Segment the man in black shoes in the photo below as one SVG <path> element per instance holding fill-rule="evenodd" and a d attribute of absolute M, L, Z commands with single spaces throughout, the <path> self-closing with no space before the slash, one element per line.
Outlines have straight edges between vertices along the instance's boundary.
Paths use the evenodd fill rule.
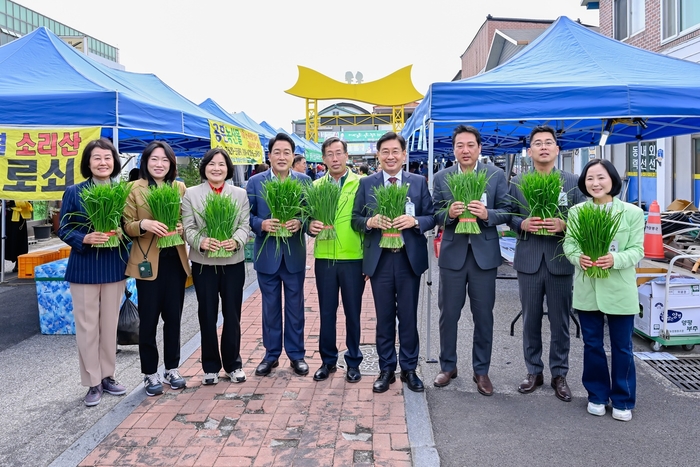
<path fill-rule="evenodd" d="M 373 385 L 373 392 L 384 393 L 395 380 L 397 357 L 395 347 L 397 317 L 400 345 L 398 361 L 401 367 L 401 380 L 405 382 L 410 390 L 420 392 L 425 389 L 416 372 L 419 350 L 419 338 L 417 326 L 417 312 L 421 275 L 428 267 L 427 240 L 423 233 L 433 228 L 435 224 L 432 201 L 425 177 L 402 170 L 406 157 L 406 143 L 403 137 L 393 132 L 388 132 L 377 141 L 377 151 L 382 170 L 376 174 L 361 178 L 352 213 L 352 225 L 355 230 L 364 234 L 363 272 L 370 278 L 376 313 L 376 344 L 379 357 L 380 375 Z M 373 193 L 373 188 L 390 185 L 409 185 L 404 214 L 393 219 L 374 213 L 376 202 Z M 391 228 L 398 229 L 403 240 L 402 248 L 380 248 L 379 243 L 385 230 Z"/>

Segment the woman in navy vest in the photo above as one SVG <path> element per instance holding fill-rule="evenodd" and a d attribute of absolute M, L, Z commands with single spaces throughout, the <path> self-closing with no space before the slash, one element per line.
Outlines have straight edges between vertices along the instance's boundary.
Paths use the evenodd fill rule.
<path fill-rule="evenodd" d="M 60 216 L 61 224 L 58 234 L 61 239 L 72 247 L 64 279 L 70 284 L 76 328 L 76 335 L 82 386 L 90 387 L 84 400 L 87 407 L 99 404 L 103 391 L 115 395 L 125 395 L 126 388 L 114 380 L 116 361 L 116 335 L 120 303 L 125 287 L 125 271 L 128 252 L 124 244 L 111 248 L 92 248 L 109 240 L 109 234 L 93 231 L 89 225 L 89 220 L 80 200 L 80 192 L 89 185 L 111 183 L 111 179 L 119 175 L 121 164 L 117 151 L 109 140 L 102 138 L 88 143 L 82 154 L 80 165 L 81 174 L 88 180 L 67 188 L 64 194 Z"/>

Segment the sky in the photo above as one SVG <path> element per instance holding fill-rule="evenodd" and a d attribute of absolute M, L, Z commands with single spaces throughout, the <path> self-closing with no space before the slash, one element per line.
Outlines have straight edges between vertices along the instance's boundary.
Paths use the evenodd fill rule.
<path fill-rule="evenodd" d="M 306 66 L 342 82 L 347 71 L 362 72 L 365 82 L 379 79 L 407 65 L 413 65 L 412 80 L 417 90 L 424 94 L 431 83 L 451 80 L 461 67 L 460 58 L 488 16 L 553 20 L 562 15 L 589 25 L 598 25 L 598 11 L 581 8 L 581 0 L 356 0 L 345 2 L 330 0 L 196 0 L 13 0 L 22 5 L 119 48 L 119 61 L 128 71 L 155 74 L 172 88 L 197 104 L 210 97 L 230 112 L 244 111 L 258 122 L 265 120 L 276 128 L 292 129 L 291 121 L 305 118 L 305 100 L 285 93 L 298 79 L 297 65 Z M 319 110 L 333 102 L 319 101 Z M 357 103 L 370 111 L 372 106 Z"/>

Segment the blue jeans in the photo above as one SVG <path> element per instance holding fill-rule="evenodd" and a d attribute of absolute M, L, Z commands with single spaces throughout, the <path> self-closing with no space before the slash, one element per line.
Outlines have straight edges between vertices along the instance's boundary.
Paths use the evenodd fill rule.
<path fill-rule="evenodd" d="M 584 344 L 583 373 L 582 382 L 588 393 L 588 399 L 591 403 L 607 405 L 610 400 L 614 409 L 629 410 L 634 409 L 636 397 L 636 373 L 633 353 L 632 336 L 634 321 L 634 315 L 606 315 L 599 311 L 578 311 Z M 611 344 L 611 368 L 609 372 L 604 346 L 604 330 L 605 316 L 607 318 Z"/>

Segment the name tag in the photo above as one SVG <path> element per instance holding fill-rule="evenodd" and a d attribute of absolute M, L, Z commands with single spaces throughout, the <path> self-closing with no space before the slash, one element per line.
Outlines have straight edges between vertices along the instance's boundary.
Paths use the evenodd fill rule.
<path fill-rule="evenodd" d="M 481 203 L 485 206 L 487 206 L 487 194 L 488 193 L 484 192 L 481 197 L 480 200 Z"/>
<path fill-rule="evenodd" d="M 405 214 L 412 217 L 415 217 L 415 207 L 414 203 L 411 202 L 410 198 L 407 198 L 407 201 L 405 205 Z"/>
<path fill-rule="evenodd" d="M 613 240 L 611 243 L 609 250 L 610 253 L 614 253 L 618 252 L 619 248 L 619 244 L 617 240 Z"/>
<path fill-rule="evenodd" d="M 568 206 L 568 198 L 566 193 L 565 193 L 562 188 L 562 192 L 559 195 L 558 205 L 561 206 Z"/>

